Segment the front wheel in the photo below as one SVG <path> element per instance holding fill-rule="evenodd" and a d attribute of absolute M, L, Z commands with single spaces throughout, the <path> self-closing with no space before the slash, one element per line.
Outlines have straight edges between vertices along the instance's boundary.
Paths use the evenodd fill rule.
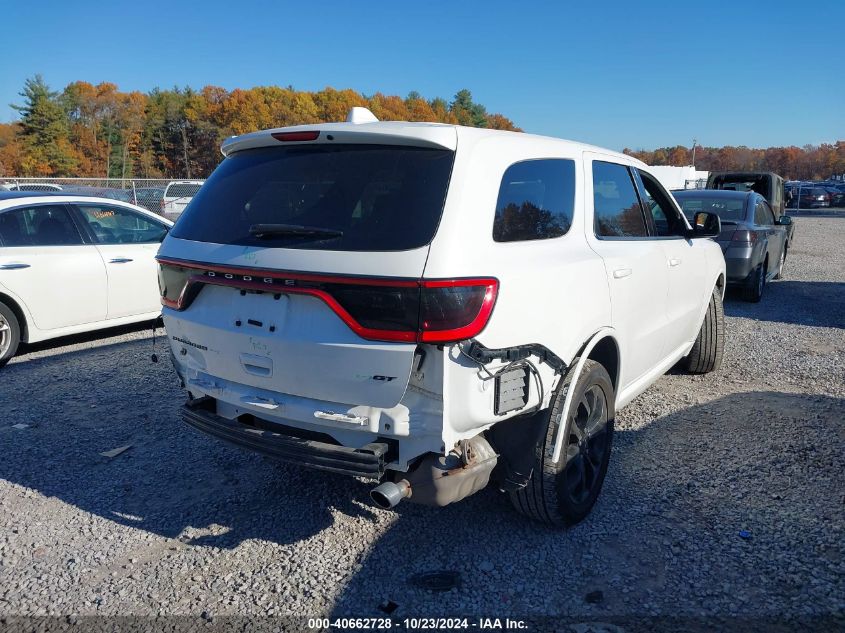
<path fill-rule="evenodd" d="M 686 359 L 686 368 L 689 373 L 700 374 L 716 371 L 720 366 L 723 358 L 725 329 L 724 312 L 721 292 L 718 287 L 713 290 L 703 323 L 691 350 Z"/>
<path fill-rule="evenodd" d="M 0 302 L 0 367 L 3 367 L 16 353 L 20 340 L 20 326 L 14 312 L 5 304 Z"/>
<path fill-rule="evenodd" d="M 572 385 L 570 376 L 565 377 L 558 388 L 549 411 L 546 434 L 535 448 L 535 463 L 531 477 L 525 487 L 509 494 L 511 501 L 517 510 L 529 517 L 554 526 L 575 525 L 587 516 L 598 498 L 607 469 L 611 450 L 615 413 L 615 392 L 610 378 L 603 365 L 588 359 L 576 383 Z M 561 423 L 565 425 L 562 437 L 563 446 L 558 459 L 554 461 L 552 452 Z M 563 406 L 569 389 L 575 389 L 567 420 L 562 419 Z"/>

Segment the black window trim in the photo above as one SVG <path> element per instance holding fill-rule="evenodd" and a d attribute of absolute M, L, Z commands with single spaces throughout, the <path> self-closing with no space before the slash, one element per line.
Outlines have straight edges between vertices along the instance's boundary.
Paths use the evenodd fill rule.
<path fill-rule="evenodd" d="M 570 233 L 575 220 L 576 213 L 577 163 L 575 158 L 547 156 L 541 157 L 527 158 L 515 161 L 507 166 L 502 172 L 499 180 L 499 184 L 496 195 L 496 204 L 494 210 L 490 234 L 494 244 L 501 245 L 545 242 L 566 237 Z M 498 197 L 504 177 L 508 170 L 517 165 L 528 162 L 543 161 L 551 161 L 567 161 L 573 164 L 573 185 L 572 216 L 569 227 L 560 235 L 552 237 L 541 237 L 525 240 L 512 240 L 500 241 L 496 240 L 494 235 L 496 215 L 498 211 Z"/>
<path fill-rule="evenodd" d="M 626 169 L 630 178 L 636 195 L 647 234 L 644 236 L 602 236 L 597 231 L 595 205 L 593 202 L 592 224 L 594 236 L 598 239 L 604 241 L 646 241 L 655 239 L 651 227 L 648 217 L 644 210 L 642 199 L 635 179 L 632 172 L 632 166 L 607 160 L 593 159 L 591 165 L 591 187 L 594 187 L 595 183 L 592 166 L 597 162 L 605 163 L 622 167 Z"/>
<path fill-rule="evenodd" d="M 647 222 L 650 232 L 650 239 L 659 240 L 678 240 L 691 241 L 690 235 L 670 235 L 662 236 L 657 234 L 656 226 L 651 213 L 647 213 Z M 682 211 L 674 208 L 673 203 L 679 207 L 671 193 L 667 191 L 659 182 L 655 176 L 646 172 L 646 174 L 654 180 L 664 191 L 667 195 L 669 204 L 682 220 L 685 224 L 687 221 Z M 637 176 L 636 181 L 641 183 L 640 168 L 633 168 Z M 645 208 L 645 204 L 641 198 L 641 205 Z M 643 197 L 645 194 L 645 189 L 642 193 Z"/>
<path fill-rule="evenodd" d="M 89 240 L 87 231 L 80 225 L 79 219 L 76 215 L 71 203 L 63 202 L 39 202 L 27 204 L 17 204 L 17 205 L 0 209 L 0 215 L 16 210 L 33 208 L 47 206 L 64 208 L 68 213 L 72 224 L 77 231 L 78 236 L 80 240 L 78 243 L 47 246 L 42 245 L 6 246 L 3 242 L 2 237 L 0 237 L 0 246 L 8 248 L 49 248 L 60 247 L 83 246 L 92 244 Z"/>

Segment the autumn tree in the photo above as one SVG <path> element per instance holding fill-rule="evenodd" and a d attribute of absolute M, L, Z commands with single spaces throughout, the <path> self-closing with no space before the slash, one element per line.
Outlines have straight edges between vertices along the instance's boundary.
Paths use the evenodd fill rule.
<path fill-rule="evenodd" d="M 292 86 L 265 86 L 230 90 L 217 86 L 207 86 L 198 91 L 189 88 L 155 89 L 148 93 L 121 92 L 115 84 L 104 82 L 95 85 L 80 81 L 70 83 L 60 93 L 53 92 L 38 74 L 25 83 L 17 109 L 21 120 L 0 126 L 0 176 L 87 176 L 121 178 L 206 177 L 221 160 L 220 142 L 228 136 L 274 127 L 344 121 L 351 107 L 369 107 L 379 119 L 438 122 L 521 132 L 512 120 L 499 113 L 489 113 L 484 105 L 474 102 L 470 90 L 459 90 L 450 103 L 439 97 L 427 99 L 414 90 L 404 98 L 379 92 L 367 96 L 350 89 L 339 90 L 329 87 L 315 92 L 295 90 Z M 845 173 L 845 140 L 816 146 L 757 148 L 740 146 L 696 147 L 696 167 L 703 170 L 770 170 L 792 179 L 816 179 Z M 690 165 L 692 148 L 677 145 L 653 149 L 623 150 L 651 165 Z"/>
<path fill-rule="evenodd" d="M 67 119 L 58 99 L 58 93 L 51 91 L 39 74 L 33 78 L 27 79 L 23 90 L 20 95 L 24 100 L 23 105 L 11 105 L 21 116 L 21 137 L 25 150 L 25 154 L 21 161 L 21 168 L 25 174 L 49 176 L 71 175 L 77 166 L 77 157 L 69 140 Z"/>
<path fill-rule="evenodd" d="M 476 127 L 487 127 L 487 113 L 485 108 L 481 105 L 473 102 L 471 92 L 466 89 L 462 89 L 456 94 L 453 101 L 450 105 L 450 111 L 461 125 Z"/>

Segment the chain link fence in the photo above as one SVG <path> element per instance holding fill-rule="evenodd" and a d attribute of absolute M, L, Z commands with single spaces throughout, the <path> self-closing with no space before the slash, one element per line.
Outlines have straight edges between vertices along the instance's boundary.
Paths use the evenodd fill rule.
<path fill-rule="evenodd" d="M 159 179 L 81 178 L 21 178 L 8 177 L 0 179 L 0 190 L 17 191 L 27 191 L 62 192 L 72 195 L 88 195 L 109 198 L 135 204 L 170 219 L 175 219 L 187 205 L 203 183 L 202 179 L 181 180 Z"/>

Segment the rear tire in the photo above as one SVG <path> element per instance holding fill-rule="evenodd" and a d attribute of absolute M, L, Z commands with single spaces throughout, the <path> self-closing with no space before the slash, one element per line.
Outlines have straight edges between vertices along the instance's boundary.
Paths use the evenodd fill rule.
<path fill-rule="evenodd" d="M 783 271 L 787 254 L 788 248 L 788 243 L 789 242 L 785 243 L 779 264 L 779 267 L 777 273 L 774 277 L 774 279 L 778 280 L 783 278 Z"/>
<path fill-rule="evenodd" d="M 744 290 L 744 298 L 746 301 L 756 303 L 761 301 L 766 281 L 766 275 L 767 271 L 765 266 L 762 262 L 755 270 L 755 272 L 749 284 Z"/>
<path fill-rule="evenodd" d="M 587 360 L 576 384 L 571 384 L 571 371 L 561 382 L 556 391 L 548 413 L 547 432 L 535 448 L 535 465 L 530 479 L 525 487 L 510 494 L 511 502 L 518 511 L 531 518 L 555 526 L 569 526 L 578 523 L 589 514 L 599 495 L 607 469 L 611 450 L 615 412 L 615 393 L 610 377 L 602 365 L 592 360 Z M 566 425 L 560 458 L 555 462 L 550 455 L 561 423 Z M 563 406 L 569 389 L 575 389 L 568 421 L 561 419 Z"/>
<path fill-rule="evenodd" d="M 686 368 L 689 373 L 698 374 L 710 373 L 719 369 L 723 359 L 725 326 L 724 321 L 724 311 L 721 293 L 718 287 L 713 290 L 704 320 L 695 342 L 690 352 L 686 358 Z"/>
<path fill-rule="evenodd" d="M 20 340 L 20 325 L 17 318 L 12 310 L 5 304 L 0 301 L 0 368 L 2 368 L 16 353 Z"/>

